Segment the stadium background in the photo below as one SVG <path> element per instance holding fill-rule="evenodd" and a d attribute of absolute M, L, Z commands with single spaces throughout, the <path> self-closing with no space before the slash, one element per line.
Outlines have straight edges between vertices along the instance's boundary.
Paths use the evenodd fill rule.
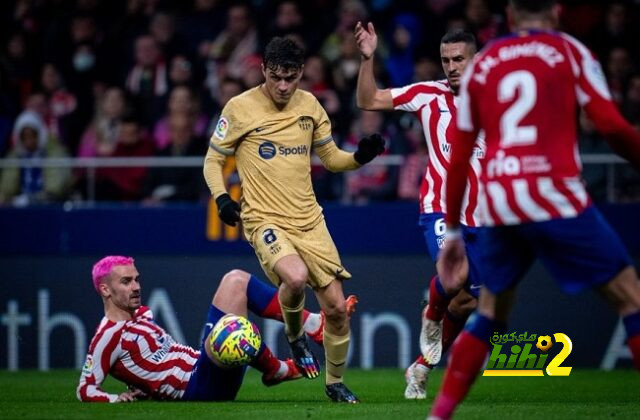
<path fill-rule="evenodd" d="M 314 187 L 323 204 L 329 227 L 354 280 L 346 285 L 347 292 L 358 294 L 361 302 L 353 321 L 354 341 L 350 365 L 363 367 L 406 366 L 417 353 L 418 317 L 427 279 L 434 273 L 417 226 L 417 183 L 426 158 L 421 131 L 412 117 L 393 113 L 382 120 L 356 111 L 353 97 L 358 64 L 347 26 L 355 19 L 373 20 L 382 41 L 377 77 L 386 87 L 439 76 L 438 40 L 447 27 L 469 26 L 483 43 L 505 31 L 504 1 L 464 0 L 386 1 L 326 1 L 290 2 L 254 1 L 246 3 L 251 14 L 251 27 L 256 30 L 254 49 L 230 65 L 232 53 L 214 49 L 215 39 L 228 28 L 227 13 L 237 1 L 51 1 L 10 1 L 0 4 L 2 47 L 0 66 L 0 150 L 8 157 L 16 144 L 11 132 L 20 113 L 30 108 L 42 113 L 51 142 L 61 147 L 69 157 L 132 156 L 114 151 L 107 155 L 79 153 L 83 138 L 100 117 L 100 104 L 110 86 L 126 91 L 128 117 L 140 127 L 140 140 L 154 145 L 138 156 L 154 156 L 168 124 L 174 117 L 166 108 L 170 90 L 186 83 L 197 96 L 195 108 L 188 110 L 192 133 L 197 131 L 199 117 L 204 116 L 204 131 L 191 137 L 194 144 L 206 145 L 206 128 L 219 112 L 222 101 L 220 86 L 235 70 L 245 87 L 255 84 L 257 53 L 271 35 L 294 34 L 318 60 L 306 62 L 309 68 L 320 63 L 326 70 L 305 76 L 305 84 L 329 107 L 338 143 L 347 148 L 373 125 L 378 124 L 392 143 L 391 152 L 402 161 L 348 177 L 334 176 L 314 167 Z M 195 346 L 208 301 L 223 272 L 238 267 L 261 274 L 251 250 L 235 230 L 220 226 L 200 184 L 188 199 L 159 200 L 143 176 L 134 190 L 113 189 L 113 178 L 98 172 L 94 186 L 84 170 L 67 168 L 65 188 L 52 195 L 0 194 L 0 369 L 79 367 L 102 310 L 88 279 L 92 262 L 108 253 L 133 255 L 143 276 L 144 300 L 155 305 L 160 322 L 178 337 Z M 630 364 L 618 331 L 618 321 L 591 292 L 573 300 L 561 295 L 541 267 L 535 266 L 524 282 L 510 330 L 534 333 L 565 332 L 575 345 L 567 365 L 611 368 Z M 640 77 L 638 73 L 637 2 L 566 1 L 562 27 L 587 43 L 600 57 L 620 110 L 638 127 L 640 123 Z M 640 256 L 639 179 L 625 164 L 587 165 L 585 174 L 593 197 L 628 245 L 637 263 Z M 135 71 L 134 45 L 138 37 L 151 31 L 157 39 L 173 24 L 175 36 L 164 41 L 161 62 L 193 70 L 185 81 L 169 78 L 166 93 L 125 83 Z M 610 153 L 583 117 L 580 142 L 582 154 Z M 282 3 L 298 6 L 302 21 L 277 19 Z M 259 321 L 270 341 L 279 331 Z M 284 343 L 273 338 L 281 355 L 287 354 Z M 58 73 L 58 83 L 51 83 L 51 72 Z M 189 176 L 201 176 L 196 167 Z M 227 180 L 235 181 L 231 167 Z"/>

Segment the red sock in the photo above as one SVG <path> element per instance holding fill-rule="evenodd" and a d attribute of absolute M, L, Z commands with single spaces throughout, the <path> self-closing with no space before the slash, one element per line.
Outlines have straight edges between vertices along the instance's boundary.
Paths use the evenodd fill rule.
<path fill-rule="evenodd" d="M 450 299 L 445 293 L 441 286 L 438 287 L 439 278 L 435 275 L 430 282 L 429 293 L 429 301 L 426 313 L 426 317 L 431 320 L 436 321 L 442 320 L 445 312 L 449 303 Z"/>
<path fill-rule="evenodd" d="M 259 315 L 264 318 L 272 319 L 280 321 L 283 321 L 282 313 L 280 305 L 278 293 L 275 293 L 272 299 L 264 309 Z M 305 322 L 310 313 L 310 312 L 305 309 L 303 313 L 303 323 Z"/>
<path fill-rule="evenodd" d="M 264 373 L 270 373 L 276 371 L 280 368 L 280 360 L 275 357 L 275 356 L 267 346 L 263 344 L 263 348 L 256 359 L 250 363 L 250 367 L 251 366 Z"/>
<path fill-rule="evenodd" d="M 478 374 L 483 366 L 487 354 L 489 350 L 489 343 L 484 341 L 466 331 L 463 332 L 453 348 L 451 357 L 445 375 L 442 387 L 436 399 L 432 408 L 431 415 L 445 419 L 449 419 L 457 406 L 465 397 Z"/>
<path fill-rule="evenodd" d="M 443 334 L 442 343 L 443 347 L 442 352 L 443 354 L 449 349 L 464 327 L 466 322 L 466 318 L 459 318 L 452 315 L 447 311 L 445 314 L 443 324 Z"/>
<path fill-rule="evenodd" d="M 633 360 L 633 364 L 635 369 L 640 371 L 640 335 L 636 335 L 631 337 L 627 340 L 627 344 L 632 354 Z"/>

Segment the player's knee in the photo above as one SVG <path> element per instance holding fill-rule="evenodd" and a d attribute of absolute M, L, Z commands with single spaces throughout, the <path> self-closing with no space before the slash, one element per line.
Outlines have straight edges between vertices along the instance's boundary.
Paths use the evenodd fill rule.
<path fill-rule="evenodd" d="M 291 267 L 285 272 L 281 279 L 286 285 L 289 289 L 295 293 L 300 293 L 304 292 L 308 279 L 308 269 L 304 266 L 299 266 Z"/>
<path fill-rule="evenodd" d="M 250 278 L 250 274 L 242 270 L 237 269 L 233 269 L 225 274 L 222 279 L 218 290 L 223 289 L 232 289 L 238 291 L 245 291 Z"/>
<path fill-rule="evenodd" d="M 331 302 L 325 305 L 323 309 L 325 314 L 326 320 L 329 323 L 336 326 L 342 325 L 347 319 L 346 304 L 344 300 L 340 302 Z"/>

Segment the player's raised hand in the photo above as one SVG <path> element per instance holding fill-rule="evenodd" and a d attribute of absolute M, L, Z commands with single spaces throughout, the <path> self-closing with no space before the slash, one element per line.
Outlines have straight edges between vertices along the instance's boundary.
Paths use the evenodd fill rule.
<path fill-rule="evenodd" d="M 354 154 L 354 159 L 361 165 L 366 164 L 385 151 L 385 142 L 379 133 L 375 133 L 364 137 L 359 141 L 357 150 Z"/>
<path fill-rule="evenodd" d="M 232 226 L 236 226 L 236 223 L 240 221 L 240 207 L 238 203 L 230 198 L 229 194 L 225 193 L 216 198 L 216 202 L 218 207 L 218 214 L 221 220 L 226 224 Z"/>
<path fill-rule="evenodd" d="M 372 22 L 368 22 L 366 29 L 360 20 L 356 25 L 354 31 L 356 39 L 356 42 L 362 56 L 366 59 L 368 59 L 372 57 L 377 47 L 377 36 Z"/>
<path fill-rule="evenodd" d="M 459 230 L 452 229 L 448 229 L 444 246 L 440 252 L 436 266 L 439 277 L 445 289 L 450 285 L 455 285 L 460 277 L 464 275 L 468 272 L 468 265 L 464 242 Z"/>

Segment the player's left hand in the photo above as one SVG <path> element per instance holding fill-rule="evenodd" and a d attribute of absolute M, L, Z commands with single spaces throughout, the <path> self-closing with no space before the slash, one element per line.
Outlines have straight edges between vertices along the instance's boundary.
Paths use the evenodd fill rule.
<path fill-rule="evenodd" d="M 358 144 L 358 148 L 354 154 L 354 159 L 361 165 L 366 164 L 385 151 L 385 142 L 381 135 L 377 133 L 371 134 L 373 135 L 363 137 Z"/>
<path fill-rule="evenodd" d="M 125 392 L 119 394 L 117 399 L 116 402 L 132 402 L 137 400 L 138 398 L 142 398 L 146 397 L 146 395 L 142 390 L 135 388 Z"/>
<path fill-rule="evenodd" d="M 460 235 L 450 235 L 448 231 L 444 246 L 440 252 L 436 266 L 440 279 L 446 289 L 448 285 L 452 285 L 456 284 L 458 279 L 468 271 L 468 266 L 464 242 Z"/>

